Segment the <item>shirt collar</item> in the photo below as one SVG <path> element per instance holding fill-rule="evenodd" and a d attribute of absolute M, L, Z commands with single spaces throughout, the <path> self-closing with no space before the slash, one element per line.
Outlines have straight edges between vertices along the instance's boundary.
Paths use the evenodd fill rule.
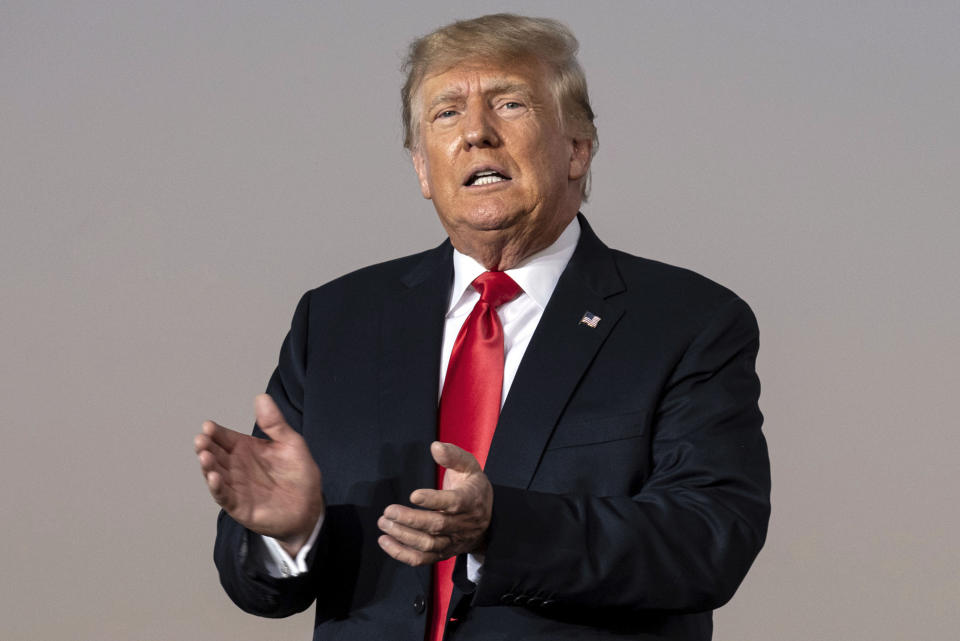
<path fill-rule="evenodd" d="M 506 272 L 537 305 L 544 310 L 563 271 L 573 254 L 578 242 L 581 230 L 578 219 L 574 218 L 553 244 L 523 260 L 520 264 Z M 454 249 L 453 254 L 454 278 L 447 315 L 460 304 L 466 294 L 475 290 L 468 289 L 475 278 L 485 271 L 485 267 L 470 257 Z"/>

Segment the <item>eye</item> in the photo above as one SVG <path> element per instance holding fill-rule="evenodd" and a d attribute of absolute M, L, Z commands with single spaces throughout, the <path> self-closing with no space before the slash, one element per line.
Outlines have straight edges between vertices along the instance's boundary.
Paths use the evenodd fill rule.
<path fill-rule="evenodd" d="M 443 119 L 452 117 L 457 114 L 456 110 L 448 109 L 438 112 L 435 118 L 438 119 Z"/>
<path fill-rule="evenodd" d="M 523 102 L 518 100 L 508 99 L 504 99 L 497 108 L 502 117 L 509 118 L 519 117 L 519 116 L 527 111 L 527 105 Z"/>

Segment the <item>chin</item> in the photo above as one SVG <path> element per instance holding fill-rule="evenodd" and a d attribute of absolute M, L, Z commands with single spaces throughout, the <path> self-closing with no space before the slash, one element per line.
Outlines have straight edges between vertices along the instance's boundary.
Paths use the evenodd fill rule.
<path fill-rule="evenodd" d="M 493 231 L 507 229 L 513 226 L 524 217 L 524 213 L 515 209 L 508 208 L 499 203 L 493 206 L 484 206 L 457 217 L 463 225 L 479 231 Z"/>

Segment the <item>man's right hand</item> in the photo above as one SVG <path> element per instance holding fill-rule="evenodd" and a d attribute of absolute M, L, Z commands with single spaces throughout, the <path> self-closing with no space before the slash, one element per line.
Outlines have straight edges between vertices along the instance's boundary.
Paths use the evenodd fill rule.
<path fill-rule="evenodd" d="M 268 394 L 256 396 L 254 405 L 257 424 L 270 440 L 262 439 L 234 431 L 210 421 L 203 422 L 202 433 L 194 438 L 195 449 L 210 492 L 216 502 L 236 521 L 252 531 L 275 538 L 291 556 L 295 556 L 310 536 L 317 522 L 324 512 L 321 474 L 302 436 L 288 425 L 279 409 Z"/>

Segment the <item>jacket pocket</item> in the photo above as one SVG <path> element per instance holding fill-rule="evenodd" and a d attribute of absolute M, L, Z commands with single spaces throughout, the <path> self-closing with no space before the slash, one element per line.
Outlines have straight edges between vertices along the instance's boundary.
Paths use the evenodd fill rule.
<path fill-rule="evenodd" d="M 638 410 L 619 414 L 594 418 L 564 419 L 556 427 L 548 445 L 547 450 L 576 447 L 638 437 L 642 435 L 647 429 L 647 410 Z"/>

